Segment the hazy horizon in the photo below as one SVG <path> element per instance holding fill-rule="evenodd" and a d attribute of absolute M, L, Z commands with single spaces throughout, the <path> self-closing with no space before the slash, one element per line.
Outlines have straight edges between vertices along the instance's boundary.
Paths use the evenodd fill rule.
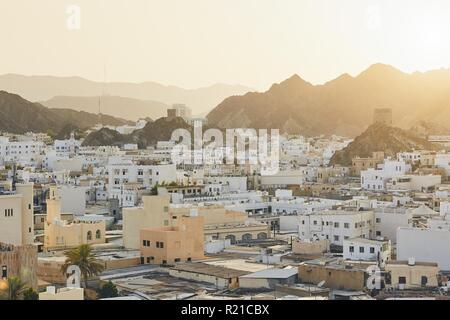
<path fill-rule="evenodd" d="M 131 5 L 128 1 L 84 0 L 43 0 L 34 2 L 18 0 L 0 3 L 0 35 L 3 40 L 0 74 L 46 75 L 55 76 L 77 76 L 96 82 L 128 82 L 137 83 L 150 81 L 190 89 L 207 87 L 218 83 L 247 86 L 259 91 L 267 90 L 271 84 L 297 74 L 313 84 L 322 84 L 346 73 L 354 76 L 374 63 L 389 64 L 404 72 L 425 71 L 450 67 L 450 45 L 446 40 L 450 35 L 450 2 L 442 0 L 428 1 L 394 1 L 350 0 L 337 2 L 329 0 L 257 0 L 240 1 L 236 0 L 188 0 L 135 0 Z M 76 5 L 80 10 L 79 21 L 76 9 L 70 5 Z"/>

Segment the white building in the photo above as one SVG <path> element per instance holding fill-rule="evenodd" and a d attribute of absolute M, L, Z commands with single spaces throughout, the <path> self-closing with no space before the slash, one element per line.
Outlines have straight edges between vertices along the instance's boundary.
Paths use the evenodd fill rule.
<path fill-rule="evenodd" d="M 411 165 L 401 161 L 386 159 L 383 164 L 379 165 L 377 169 L 371 168 L 367 170 L 361 171 L 361 187 L 366 190 L 375 191 L 386 191 L 386 184 L 390 179 L 398 177 L 406 174 L 411 171 Z"/>
<path fill-rule="evenodd" d="M 58 191 L 60 196 L 61 206 L 61 212 L 69 212 L 79 216 L 86 214 L 86 193 L 89 187 L 71 186 L 66 185 L 60 187 Z"/>
<path fill-rule="evenodd" d="M 360 237 L 369 239 L 373 236 L 374 222 L 374 215 L 373 211 L 355 211 L 333 210 L 326 211 L 303 215 L 298 228 L 299 238 L 301 240 L 329 240 L 331 244 L 342 246 L 344 240 Z"/>
<path fill-rule="evenodd" d="M 387 261 L 391 259 L 391 246 L 390 241 L 386 240 L 374 240 L 362 238 L 344 239 L 343 246 L 343 255 L 344 259 L 348 260 L 367 261 L 376 261 L 380 266 L 384 266 Z"/>
<path fill-rule="evenodd" d="M 375 210 L 374 214 L 375 218 L 375 232 L 374 237 L 383 237 L 389 239 L 393 244 L 397 243 L 397 229 L 400 227 L 408 227 L 412 226 L 412 222 L 413 216 L 411 211 L 409 210 L 390 208 L 380 208 Z"/>
<path fill-rule="evenodd" d="M 31 140 L 11 141 L 6 137 L 0 137 L 0 158 L 4 161 L 10 162 L 14 162 L 23 166 L 36 166 L 41 165 L 44 151 L 45 151 L 45 146 L 43 142 Z"/>
<path fill-rule="evenodd" d="M 397 232 L 397 260 L 408 260 L 409 258 L 413 258 L 417 261 L 430 262 L 438 263 L 440 270 L 450 271 L 450 229 L 410 228 L 399 228 Z"/>
<path fill-rule="evenodd" d="M 406 191 L 406 190 L 413 191 L 427 191 L 432 188 L 442 183 L 442 177 L 439 175 L 421 175 L 409 174 L 407 175 L 403 175 L 396 177 L 392 178 L 389 182 L 386 183 L 386 189 L 389 191 L 401 190 Z"/>
<path fill-rule="evenodd" d="M 75 139 L 74 133 L 71 133 L 70 137 L 69 139 L 61 140 L 55 140 L 54 143 L 54 149 L 58 155 L 68 156 L 77 154 L 80 149 L 81 145 L 81 141 Z"/>
<path fill-rule="evenodd" d="M 109 198 L 113 198 L 118 199 L 121 206 L 136 206 L 138 198 L 137 189 L 150 189 L 158 184 L 176 182 L 176 167 L 174 164 L 160 165 L 137 165 L 130 160 L 122 159 L 111 159 L 110 163 L 107 167 L 108 173 L 108 186 Z"/>

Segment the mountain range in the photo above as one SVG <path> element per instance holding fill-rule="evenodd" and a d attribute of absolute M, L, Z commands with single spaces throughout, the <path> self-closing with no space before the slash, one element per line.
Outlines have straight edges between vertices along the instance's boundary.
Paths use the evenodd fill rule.
<path fill-rule="evenodd" d="M 135 99 L 156 101 L 162 104 L 169 105 L 176 103 L 183 103 L 190 107 L 194 114 L 205 114 L 226 98 L 233 95 L 242 94 L 253 89 L 240 85 L 215 84 L 211 86 L 195 89 L 185 89 L 174 86 L 168 86 L 153 82 L 134 83 L 118 82 L 109 82 L 105 83 L 92 81 L 79 77 L 32 76 L 28 76 L 13 74 L 0 75 L 0 89 L 21 95 L 25 99 L 35 102 L 46 101 L 58 96 L 79 97 L 94 97 L 106 95 L 110 95 Z M 89 111 L 94 113 L 98 112 L 98 102 L 93 108 L 91 103 L 79 99 L 77 102 L 86 102 L 86 105 L 79 105 L 77 110 Z M 57 105 L 51 102 L 52 107 L 66 108 L 73 107 L 73 99 L 57 99 L 61 104 Z M 128 109 L 129 115 L 126 119 L 134 120 L 142 114 L 126 106 L 122 107 Z M 109 110 L 105 109 L 101 113 L 110 114 Z M 151 107 L 153 103 L 143 102 Z"/>
<path fill-rule="evenodd" d="M 0 131 L 4 131 L 19 134 L 31 131 L 36 132 L 52 132 L 57 134 L 61 131 L 67 132 L 68 125 L 69 127 L 85 130 L 97 124 L 100 117 L 96 114 L 66 109 L 50 109 L 38 103 L 33 103 L 24 99 L 18 95 L 9 93 L 5 91 L 0 91 Z M 117 126 L 119 125 L 130 124 L 130 122 L 125 120 L 106 115 L 101 115 L 102 124 Z"/>
<path fill-rule="evenodd" d="M 49 100 L 40 102 L 43 105 L 50 108 L 69 108 L 78 111 L 82 111 L 94 113 L 98 112 L 99 108 L 108 114 L 112 116 L 135 121 L 139 119 L 149 117 L 153 119 L 157 119 L 166 115 L 169 106 L 161 102 L 149 100 L 142 100 L 124 97 L 105 95 L 106 96 L 84 97 L 58 96 L 54 97 Z"/>
<path fill-rule="evenodd" d="M 438 125 L 448 130 L 450 121 L 450 69 L 435 70 L 423 73 L 417 72 L 411 74 L 405 73 L 391 66 L 383 64 L 375 64 L 355 77 L 345 74 L 322 85 L 313 85 L 296 75 L 278 84 L 274 84 L 267 92 L 249 92 L 243 95 L 228 97 L 207 115 L 209 125 L 224 128 L 279 128 L 282 132 L 307 135 L 336 134 L 354 137 L 364 131 L 373 122 L 373 112 L 375 108 L 392 108 L 394 124 L 399 127 L 407 129 L 422 121 Z"/>

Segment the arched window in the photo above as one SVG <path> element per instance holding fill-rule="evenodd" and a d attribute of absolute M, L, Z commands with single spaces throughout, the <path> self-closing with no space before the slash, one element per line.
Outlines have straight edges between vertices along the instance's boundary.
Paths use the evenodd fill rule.
<path fill-rule="evenodd" d="M 247 241 L 252 240 L 252 235 L 248 233 L 247 233 L 243 235 L 242 238 L 243 241 Z"/>
<path fill-rule="evenodd" d="M 267 239 L 267 234 L 263 232 L 259 233 L 258 232 L 257 239 Z"/>
<path fill-rule="evenodd" d="M 92 240 L 92 233 L 93 232 L 89 231 L 87 233 L 87 239 L 88 241 Z"/>
<path fill-rule="evenodd" d="M 98 230 L 96 232 L 96 239 L 100 239 L 101 237 L 101 232 L 102 231 Z"/>

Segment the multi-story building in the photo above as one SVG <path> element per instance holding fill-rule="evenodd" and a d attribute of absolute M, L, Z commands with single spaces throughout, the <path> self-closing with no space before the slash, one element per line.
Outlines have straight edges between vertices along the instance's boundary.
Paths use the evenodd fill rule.
<path fill-rule="evenodd" d="M 33 214 L 34 210 L 33 199 L 33 184 L 16 184 L 14 188 L 12 184 L 10 184 L 5 191 L 0 192 L 0 242 L 8 243 L 14 245 L 25 245 L 34 243 L 34 219 Z"/>
<path fill-rule="evenodd" d="M 137 189 L 141 188 L 142 189 L 148 190 L 158 184 L 160 185 L 164 183 L 168 184 L 177 180 L 176 173 L 176 166 L 172 164 L 162 165 L 138 165 L 129 160 L 120 159 L 120 160 L 111 161 L 107 167 L 108 173 L 108 186 L 109 198 L 118 199 L 122 207 L 137 205 L 138 199 Z M 135 192 L 124 192 L 125 189 L 130 190 L 129 185 L 134 185 Z"/>
<path fill-rule="evenodd" d="M 386 184 L 390 179 L 402 176 L 411 171 L 411 165 L 401 161 L 386 159 L 383 164 L 378 165 L 377 169 L 372 168 L 361 172 L 361 187 L 366 190 L 375 191 L 381 192 L 386 190 Z"/>
<path fill-rule="evenodd" d="M 326 210 L 328 211 L 317 212 L 306 214 L 302 216 L 298 229 L 299 238 L 302 240 L 321 240 L 325 239 L 330 241 L 331 244 L 342 246 L 345 239 L 359 238 L 359 237 L 368 239 L 372 238 L 374 229 L 374 215 L 373 211 L 361 211 L 339 210 Z"/>
<path fill-rule="evenodd" d="M 190 262 L 194 260 L 199 260 L 204 258 L 204 228 L 203 226 L 204 218 L 199 216 L 182 216 L 179 220 L 177 226 L 157 228 L 149 228 L 141 229 L 140 234 L 141 245 L 140 249 L 141 253 L 141 264 L 173 264 L 186 262 Z"/>
<path fill-rule="evenodd" d="M 373 153 L 372 157 L 368 157 L 364 158 L 356 157 L 352 159 L 352 166 L 350 172 L 352 176 L 360 176 L 361 172 L 365 170 L 372 169 L 370 168 L 375 169 L 378 165 L 382 163 L 384 159 L 384 152 L 373 152 Z"/>
<path fill-rule="evenodd" d="M 378 265 L 382 266 L 386 265 L 384 264 L 391 259 L 391 245 L 389 240 L 378 240 L 362 238 L 344 239 L 343 246 L 343 256 L 345 260 L 372 261 L 377 262 Z"/>

